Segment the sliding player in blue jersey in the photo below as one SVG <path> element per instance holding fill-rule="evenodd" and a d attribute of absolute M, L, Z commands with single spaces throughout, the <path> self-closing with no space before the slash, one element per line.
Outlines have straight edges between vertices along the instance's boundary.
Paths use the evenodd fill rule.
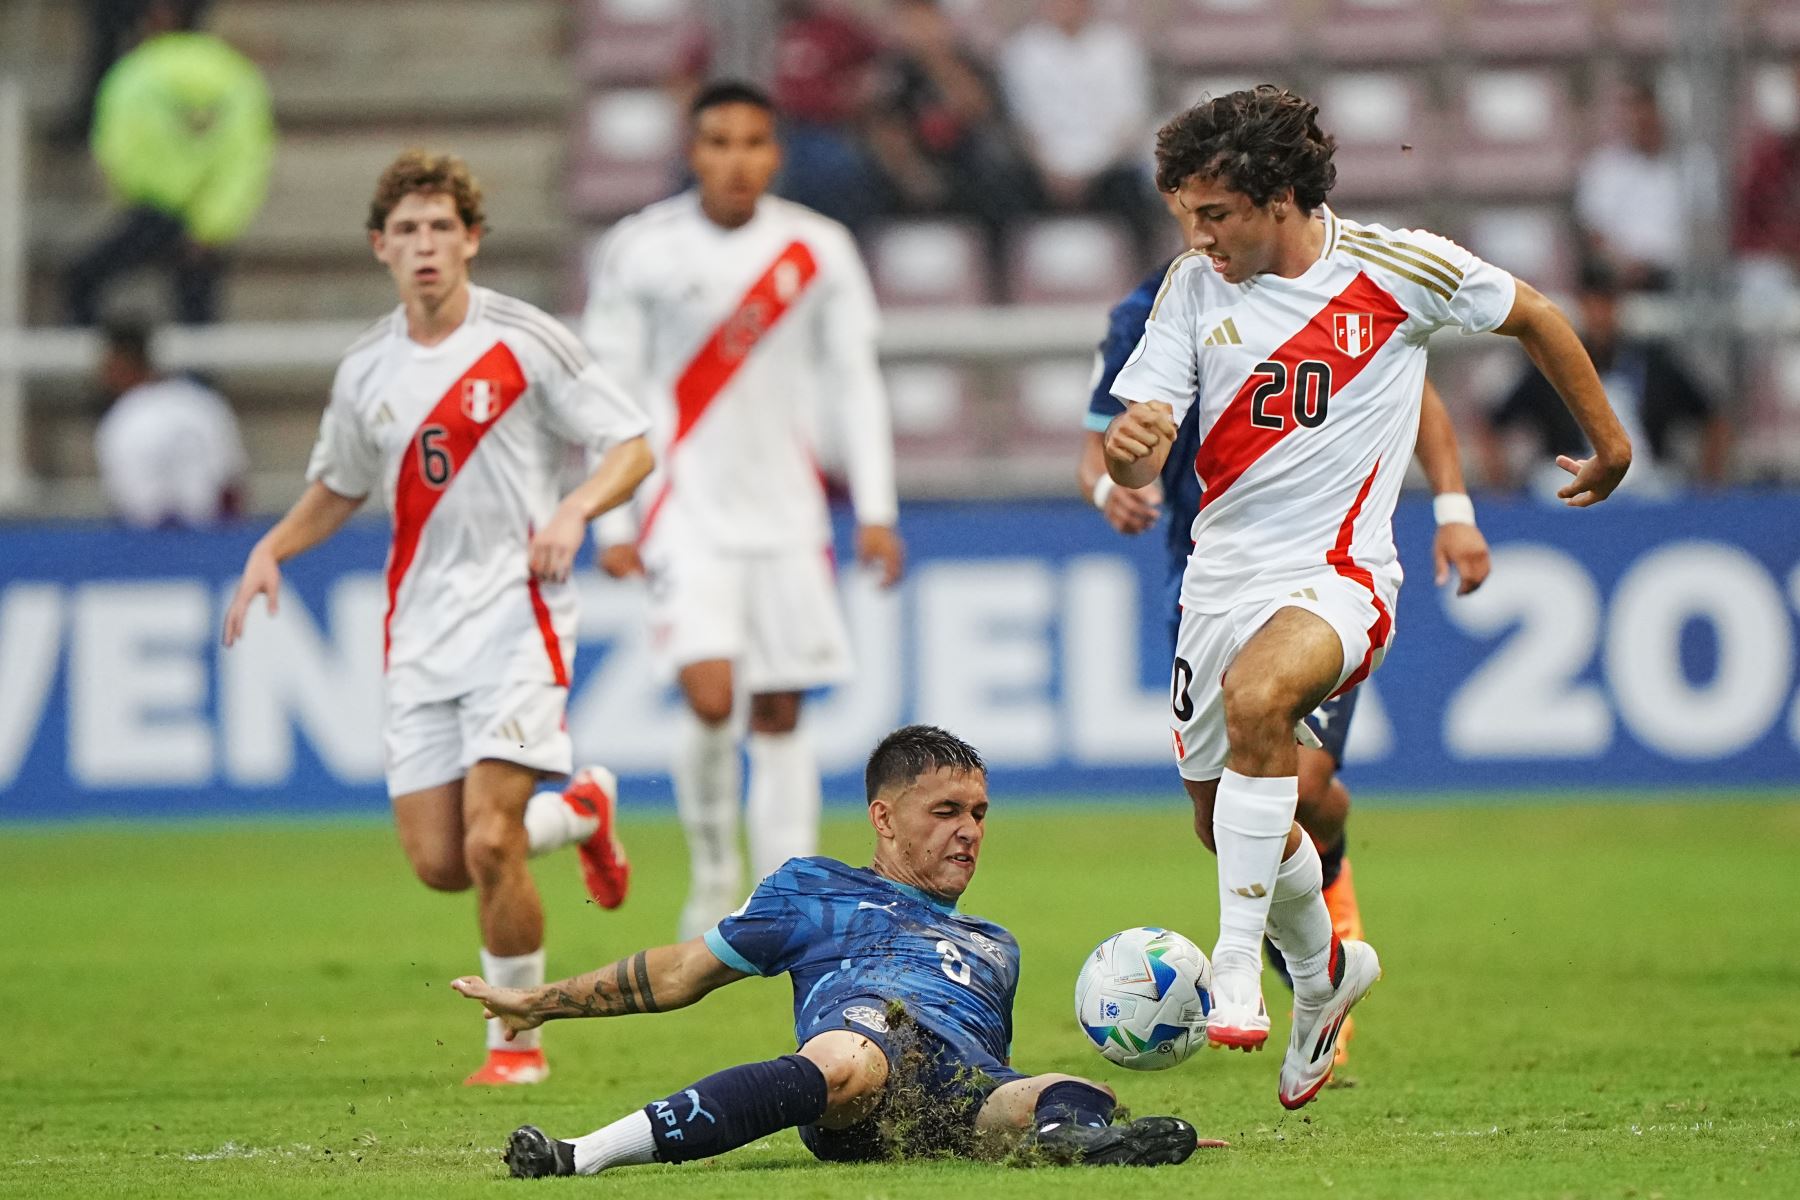
<path fill-rule="evenodd" d="M 1162 598 L 1172 647 L 1179 627 L 1181 582 L 1192 545 L 1190 531 L 1201 504 L 1202 487 L 1194 469 L 1199 404 L 1190 409 L 1180 426 L 1158 483 L 1143 489 L 1119 488 L 1106 472 L 1102 447 L 1106 427 L 1125 407 L 1111 394 L 1112 383 L 1139 342 L 1167 273 L 1167 263 L 1148 276 L 1110 312 L 1107 335 L 1098 349 L 1078 476 L 1079 486 L 1117 532 L 1132 536 L 1151 530 L 1166 511 L 1167 562 Z M 1345 829 L 1351 798 L 1338 775 L 1360 688 L 1325 702 L 1305 721 L 1319 745 L 1300 747 L 1298 821 L 1318 846 L 1323 872 L 1325 899 L 1339 938 L 1362 940 L 1363 929 L 1346 850 Z M 1417 456 L 1434 493 L 1438 530 L 1434 548 L 1435 581 L 1442 585 L 1453 567 L 1459 578 L 1459 595 L 1473 591 L 1486 579 L 1490 564 L 1487 544 L 1474 523 L 1473 507 L 1464 491 L 1455 430 L 1438 394 L 1428 381 L 1424 388 Z M 1336 1045 L 1336 1066 L 1343 1066 L 1354 1026 L 1347 1021 Z M 1265 938 L 1265 949 L 1285 981 L 1286 971 L 1278 953 Z"/>
<path fill-rule="evenodd" d="M 494 988 L 471 976 L 451 985 L 515 1032 L 558 1018 L 666 1011 L 692 1004 L 715 989 L 752 975 L 790 975 L 794 991 L 796 1053 L 720 1071 L 580 1138 L 557 1141 L 529 1124 L 511 1134 L 505 1157 L 514 1177 L 590 1174 L 612 1167 L 710 1158 L 793 1126 L 814 1156 L 827 1161 L 868 1161 L 916 1155 L 996 1153 L 1026 1145 L 1050 1163 L 1152 1165 L 1182 1163 L 1201 1143 L 1190 1123 L 1174 1117 L 1147 1117 L 1114 1125 L 1115 1096 L 1105 1086 L 1063 1074 L 1025 1075 L 1010 1066 L 1013 1003 L 1019 976 L 1019 947 L 1006 929 L 956 908 L 977 867 L 988 809 L 985 766 L 972 747 L 940 729 L 914 724 L 888 735 L 871 755 L 866 772 L 869 818 L 877 836 L 872 865 L 864 870 L 824 857 L 792 858 L 760 884 L 745 905 L 698 939 L 642 952 L 582 977 L 528 989 Z"/>

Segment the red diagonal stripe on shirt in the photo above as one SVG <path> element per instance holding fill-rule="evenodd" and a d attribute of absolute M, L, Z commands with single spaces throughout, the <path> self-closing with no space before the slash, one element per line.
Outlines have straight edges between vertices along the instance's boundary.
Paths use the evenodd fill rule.
<path fill-rule="evenodd" d="M 1287 366 L 1288 389 L 1269 405 L 1284 418 L 1280 428 L 1265 428 L 1251 422 L 1252 396 L 1267 376 L 1253 373 L 1204 437 L 1196 455 L 1195 470 L 1203 486 L 1201 510 L 1218 500 L 1255 462 L 1300 426 L 1293 418 L 1291 397 L 1298 365 L 1307 359 L 1325 363 L 1330 369 L 1333 405 L 1339 404 L 1348 384 L 1370 363 L 1407 316 L 1397 301 L 1362 272 L 1315 315 L 1302 329 L 1267 357 Z M 1371 313 L 1373 332 L 1369 350 L 1354 358 L 1336 347 L 1332 320 L 1337 313 Z"/>
<path fill-rule="evenodd" d="M 386 571 L 388 607 L 384 623 L 384 669 L 391 644 L 391 626 L 400 587 L 414 559 L 428 518 L 487 433 L 528 387 L 519 360 L 503 342 L 497 342 L 453 382 L 415 430 L 400 462 L 393 509 L 393 540 Z M 481 379 L 492 385 L 487 398 L 488 419 L 478 422 L 463 410 L 464 384 Z M 448 457 L 448 473 L 441 483 L 432 483 L 425 473 L 426 450 L 421 437 L 433 427 L 443 431 L 430 439 L 434 461 L 439 451 Z"/>
<path fill-rule="evenodd" d="M 1367 678 L 1373 668 L 1375 651 L 1386 644 L 1392 629 L 1391 613 L 1373 586 L 1372 574 L 1354 561 L 1351 552 L 1357 518 L 1380 469 L 1379 459 L 1357 493 L 1340 527 L 1333 549 L 1327 553 L 1326 561 L 1338 574 L 1359 584 L 1370 592 L 1378 616 L 1368 631 L 1369 648 L 1360 664 L 1333 693 L 1334 697 L 1349 691 Z"/>
<path fill-rule="evenodd" d="M 661 488 L 647 509 L 638 540 L 643 543 L 672 488 L 672 451 L 683 441 L 759 343 L 794 304 L 818 274 L 817 261 L 807 244 L 796 241 L 789 243 L 745 293 L 731 313 L 719 325 L 681 373 L 673 387 L 678 416 L 673 438 L 664 454 L 665 472 Z"/>

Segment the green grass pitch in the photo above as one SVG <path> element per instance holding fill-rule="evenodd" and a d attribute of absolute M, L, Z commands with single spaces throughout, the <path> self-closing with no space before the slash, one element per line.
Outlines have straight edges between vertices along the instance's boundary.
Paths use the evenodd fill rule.
<path fill-rule="evenodd" d="M 1569 805 L 1531 796 L 1367 809 L 1354 817 L 1353 854 L 1364 911 L 1387 976 L 1361 1008 L 1350 1073 L 1359 1081 L 1290 1116 L 1275 1101 L 1279 1049 L 1254 1056 L 1204 1052 L 1168 1073 L 1138 1075 L 1112 1068 L 1086 1047 L 1072 1022 L 1070 988 L 1085 951 L 1129 924 L 1168 924 L 1209 945 L 1214 929 L 1213 871 L 1176 803 L 1072 807 L 997 803 L 969 908 L 1009 925 L 1025 948 L 1015 1059 L 1023 1069 L 1078 1071 L 1110 1082 L 1137 1113 L 1174 1112 L 1234 1146 L 1151 1176 L 1121 1170 L 1024 1170 L 961 1162 L 842 1168 L 815 1164 L 789 1132 L 707 1164 L 635 1169 L 592 1180 L 506 1181 L 497 1152 L 508 1130 L 528 1120 L 573 1136 L 724 1065 L 790 1050 L 787 983 L 747 980 L 682 1013 L 552 1025 L 546 1040 L 555 1074 L 537 1089 L 474 1091 L 457 1085 L 481 1054 L 476 1011 L 445 985 L 476 966 L 472 900 L 429 893 L 410 879 L 388 829 L 377 823 L 89 826 L 0 832 L 0 1021 L 0 1194 L 37 1197 L 437 1197 L 534 1192 L 640 1197 L 861 1197 L 1193 1195 L 1257 1197 L 1595 1197 L 1800 1196 L 1800 806 L 1785 796 Z M 584 904 L 572 854 L 536 863 L 549 914 L 552 975 L 574 974 L 670 936 L 684 880 L 685 856 L 671 819 L 626 816 L 637 891 L 617 915 Z M 868 840 L 857 813 L 839 810 L 828 825 L 826 850 L 865 862 Z M 1270 976 L 1277 1043 L 1286 1037 L 1285 1005 Z"/>

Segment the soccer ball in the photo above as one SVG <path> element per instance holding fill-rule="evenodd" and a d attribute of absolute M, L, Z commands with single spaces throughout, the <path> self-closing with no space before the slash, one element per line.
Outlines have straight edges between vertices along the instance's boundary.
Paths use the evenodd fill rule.
<path fill-rule="evenodd" d="M 1179 1063 L 1205 1041 L 1205 1021 L 1212 1007 L 1210 960 L 1196 945 L 1178 933 L 1155 927 L 1127 929 L 1103 941 L 1087 958 L 1075 984 L 1076 1020 L 1101 1055 L 1114 1063 L 1135 1070 L 1161 1070 Z"/>

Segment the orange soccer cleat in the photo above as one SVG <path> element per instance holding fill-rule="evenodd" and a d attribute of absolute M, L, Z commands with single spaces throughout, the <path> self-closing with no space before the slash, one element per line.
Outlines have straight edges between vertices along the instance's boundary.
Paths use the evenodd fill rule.
<path fill-rule="evenodd" d="M 595 903 L 606 909 L 616 909 L 623 903 L 629 890 L 630 864 L 615 831 L 618 788 L 616 774 L 604 767 L 586 767 L 576 774 L 563 794 L 564 801 L 579 815 L 598 819 L 597 829 L 578 848 L 586 890 Z"/>
<path fill-rule="evenodd" d="M 1350 860 L 1346 856 L 1342 861 L 1338 876 L 1324 891 L 1323 896 L 1332 920 L 1333 932 L 1343 941 L 1364 941 L 1363 923 L 1355 890 Z M 1355 1027 L 1354 1018 L 1346 1016 L 1334 1050 L 1334 1067 L 1343 1067 L 1348 1059 L 1348 1046 L 1353 1036 Z"/>
<path fill-rule="evenodd" d="M 541 1049 L 520 1050 L 490 1049 L 484 1065 L 463 1081 L 465 1086 L 523 1085 L 539 1083 L 547 1079 L 549 1072 L 547 1061 Z"/>

